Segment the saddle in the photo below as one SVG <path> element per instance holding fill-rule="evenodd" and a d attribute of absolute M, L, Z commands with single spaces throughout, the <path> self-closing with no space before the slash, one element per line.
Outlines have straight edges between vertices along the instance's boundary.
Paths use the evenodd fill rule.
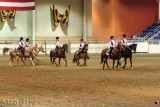
<path fill-rule="evenodd" d="M 15 51 L 16 52 L 20 52 L 22 51 L 18 49 L 20 48 L 15 48 L 14 52 Z"/>
<path fill-rule="evenodd" d="M 109 48 L 106 52 L 106 55 L 109 55 L 110 50 Z"/>

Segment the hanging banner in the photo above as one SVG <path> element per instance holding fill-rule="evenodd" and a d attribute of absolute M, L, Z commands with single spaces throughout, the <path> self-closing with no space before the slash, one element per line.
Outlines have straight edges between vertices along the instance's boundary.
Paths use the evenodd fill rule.
<path fill-rule="evenodd" d="M 35 0 L 0 0 L 0 10 L 5 10 L 20 11 L 25 11 L 34 10 L 35 8 Z"/>
<path fill-rule="evenodd" d="M 69 6 L 65 12 L 63 12 L 65 13 L 61 15 L 58 11 L 54 5 L 53 3 L 53 15 L 54 21 L 54 25 L 57 26 L 59 25 L 60 20 L 62 20 L 63 25 L 67 27 L 69 26 L 69 16 L 70 8 L 70 4 Z"/>
<path fill-rule="evenodd" d="M 10 21 L 14 22 L 15 20 L 15 13 L 17 12 L 13 11 L 8 11 L 4 10 L 0 12 L 1 20 L 1 22 L 4 22 L 6 20 L 7 16 L 9 17 Z"/>

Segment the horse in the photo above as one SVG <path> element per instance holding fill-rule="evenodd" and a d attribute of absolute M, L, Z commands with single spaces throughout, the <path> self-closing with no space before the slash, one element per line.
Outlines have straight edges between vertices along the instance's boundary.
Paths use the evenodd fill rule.
<path fill-rule="evenodd" d="M 39 59 L 37 58 L 37 54 L 38 55 L 40 51 L 44 53 L 45 51 L 42 45 L 40 46 L 35 50 L 32 51 L 32 60 L 36 59 L 37 61 L 37 66 L 39 63 Z M 17 64 L 18 66 L 18 62 L 17 60 Z M 25 60 L 27 59 L 26 57 Z"/>
<path fill-rule="evenodd" d="M 135 54 L 136 52 L 137 44 L 132 44 L 128 46 L 126 46 L 123 48 L 125 49 L 121 51 L 121 57 L 123 57 L 124 58 L 125 64 L 122 68 L 124 69 L 126 66 L 127 62 L 127 58 L 130 58 L 131 69 L 133 70 L 132 63 L 132 50 Z M 118 62 L 117 61 L 117 65 L 116 68 L 118 66 Z"/>
<path fill-rule="evenodd" d="M 14 64 L 15 67 L 16 65 L 17 64 L 13 61 L 16 60 L 16 56 L 20 57 L 18 58 L 17 61 L 18 63 L 19 58 L 21 58 L 22 61 L 24 65 L 26 65 L 23 59 L 23 54 L 22 56 L 21 51 L 17 50 L 19 51 L 15 51 L 15 48 L 12 49 L 8 48 L 4 47 L 6 48 L 3 48 L 3 55 L 5 55 L 5 53 L 9 51 L 10 56 L 9 63 L 10 68 L 11 66 L 11 62 L 10 64 L 11 60 Z M 34 46 L 26 47 L 25 46 L 24 57 L 25 57 L 29 58 L 33 66 L 34 66 L 33 59 L 32 61 L 31 55 L 33 50 L 38 48 L 37 47 L 36 45 L 32 45 Z M 18 64 L 17 65 L 18 67 Z"/>
<path fill-rule="evenodd" d="M 84 60 L 84 62 L 83 66 L 87 66 L 86 61 L 88 58 L 88 52 L 87 54 L 88 48 L 88 43 L 87 45 L 86 43 L 80 52 L 79 58 L 77 58 L 78 50 L 74 53 L 73 63 L 75 63 L 76 61 L 78 67 L 80 65 L 79 60 L 82 59 Z"/>
<path fill-rule="evenodd" d="M 65 67 L 67 67 L 67 62 L 65 52 L 68 52 L 68 46 L 69 45 L 65 44 L 62 46 L 63 47 L 58 49 L 58 53 L 57 58 L 59 58 L 59 64 L 60 66 L 60 61 L 62 57 L 65 61 L 65 65 L 66 63 Z M 53 65 L 55 62 L 56 66 L 58 66 L 55 59 L 56 59 L 55 54 L 55 50 L 51 50 L 50 53 L 50 60 L 52 63 Z"/>
<path fill-rule="evenodd" d="M 105 63 L 107 65 L 108 69 L 110 69 L 107 61 L 109 59 L 107 58 L 113 59 L 113 64 L 112 69 L 114 69 L 115 60 L 117 60 L 119 63 L 118 64 L 121 70 L 121 60 L 120 62 L 121 56 L 121 49 L 123 49 L 122 43 L 120 42 L 118 42 L 118 45 L 113 49 L 112 53 L 112 57 L 108 57 L 110 56 L 106 54 L 106 53 L 108 49 L 106 49 L 102 50 L 101 57 L 101 65 L 103 62 L 103 70 L 105 67 Z"/>

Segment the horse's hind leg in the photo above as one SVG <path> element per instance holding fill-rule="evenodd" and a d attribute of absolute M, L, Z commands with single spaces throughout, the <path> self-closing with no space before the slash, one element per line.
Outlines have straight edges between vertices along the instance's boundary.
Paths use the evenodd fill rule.
<path fill-rule="evenodd" d="M 106 60 L 106 64 L 108 68 L 109 69 L 110 69 L 108 63 L 107 58 Z"/>
<path fill-rule="evenodd" d="M 9 66 L 11 67 L 12 66 L 10 62 L 11 61 L 11 57 L 9 60 Z"/>

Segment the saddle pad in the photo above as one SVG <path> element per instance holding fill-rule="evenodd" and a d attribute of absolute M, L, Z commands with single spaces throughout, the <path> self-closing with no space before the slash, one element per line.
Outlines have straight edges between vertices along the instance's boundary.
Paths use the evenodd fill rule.
<path fill-rule="evenodd" d="M 15 48 L 14 52 L 15 51 L 16 52 L 20 52 L 22 51 L 17 49 L 19 48 Z"/>
<path fill-rule="evenodd" d="M 50 51 L 54 52 L 52 53 L 55 53 L 55 49 L 54 49 Z"/>
<path fill-rule="evenodd" d="M 110 50 L 109 48 L 106 52 L 106 55 L 109 55 Z"/>

